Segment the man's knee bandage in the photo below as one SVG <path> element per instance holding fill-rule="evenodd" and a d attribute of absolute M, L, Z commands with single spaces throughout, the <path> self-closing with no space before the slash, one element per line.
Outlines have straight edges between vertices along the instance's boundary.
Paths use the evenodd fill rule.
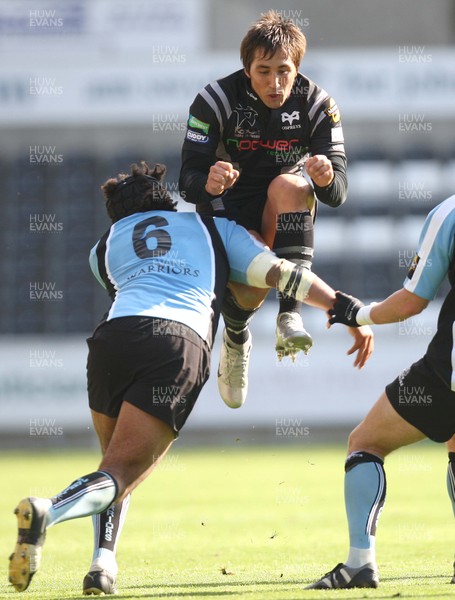
<path fill-rule="evenodd" d="M 280 277 L 277 289 L 286 296 L 290 296 L 295 298 L 300 301 L 304 301 L 307 297 L 312 284 L 316 276 L 312 271 L 294 264 L 286 260 L 283 260 L 280 266 Z"/>
<path fill-rule="evenodd" d="M 266 282 L 268 272 L 274 267 L 279 267 L 280 273 L 277 290 L 286 295 L 294 297 L 298 300 L 302 301 L 308 296 L 309 290 L 316 276 L 312 271 L 303 268 L 287 260 L 278 258 L 269 252 L 263 252 L 254 258 L 247 270 L 247 277 L 249 285 L 260 288 L 270 287 Z"/>

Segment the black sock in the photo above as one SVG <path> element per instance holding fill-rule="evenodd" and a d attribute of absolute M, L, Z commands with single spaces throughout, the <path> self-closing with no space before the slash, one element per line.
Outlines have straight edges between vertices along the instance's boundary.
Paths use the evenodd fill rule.
<path fill-rule="evenodd" d="M 115 553 L 116 547 L 124 522 L 129 505 L 130 499 L 129 493 L 122 502 L 110 506 L 107 510 L 92 517 L 94 528 L 94 549 L 93 560 L 99 557 L 99 549 L 106 549 Z"/>
<path fill-rule="evenodd" d="M 233 342 L 237 344 L 244 344 L 248 339 L 248 325 L 258 308 L 252 309 L 246 309 L 239 306 L 232 293 L 228 288 L 226 291 L 222 306 L 222 314 L 225 322 L 227 337 Z"/>
<path fill-rule="evenodd" d="M 454 515 L 455 517 L 455 452 L 448 452 L 449 462 L 447 468 L 447 489 L 451 502 Z"/>
<path fill-rule="evenodd" d="M 313 257 L 314 238 L 313 231 L 313 219 L 309 210 L 304 212 L 292 212 L 279 214 L 277 218 L 277 226 L 273 248 L 274 252 L 278 257 L 286 259 L 305 268 L 311 269 Z M 279 312 L 299 312 L 301 308 L 302 303 L 289 296 L 278 293 L 280 304 Z"/>

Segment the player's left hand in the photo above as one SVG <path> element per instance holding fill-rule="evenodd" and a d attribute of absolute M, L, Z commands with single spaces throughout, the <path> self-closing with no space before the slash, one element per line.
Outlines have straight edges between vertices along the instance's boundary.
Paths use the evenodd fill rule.
<path fill-rule="evenodd" d="M 305 166 L 306 172 L 316 185 L 320 187 L 326 187 L 333 181 L 334 173 L 331 161 L 324 155 L 315 155 L 307 159 Z"/>
<path fill-rule="evenodd" d="M 374 350 L 374 337 L 373 332 L 369 326 L 363 326 L 354 328 L 348 327 L 348 331 L 354 337 L 354 345 L 347 351 L 348 356 L 357 352 L 353 366 L 362 369 L 370 357 Z"/>

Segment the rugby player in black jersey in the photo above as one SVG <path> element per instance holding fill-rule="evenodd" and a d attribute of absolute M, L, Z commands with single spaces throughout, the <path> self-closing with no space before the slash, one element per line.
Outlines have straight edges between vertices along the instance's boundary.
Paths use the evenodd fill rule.
<path fill-rule="evenodd" d="M 242 225 L 272 248 L 276 254 L 310 270 L 313 254 L 313 228 L 317 199 L 334 208 L 345 202 L 347 190 L 346 162 L 340 116 L 336 103 L 324 90 L 298 71 L 306 49 L 306 38 L 298 27 L 275 11 L 268 11 L 250 28 L 242 41 L 240 51 L 243 68 L 206 86 L 197 96 L 190 108 L 187 129 L 182 151 L 180 190 L 185 199 L 196 204 L 199 213 L 224 216 Z M 246 399 L 248 382 L 247 375 L 251 341 L 248 325 L 253 315 L 263 302 L 267 292 L 233 283 L 226 295 L 222 312 L 226 324 L 217 379 L 222 398 L 230 407 L 240 407 Z M 276 348 L 279 358 L 285 355 L 294 356 L 300 350 L 308 352 L 312 344 L 311 335 L 305 330 L 300 314 L 301 302 L 281 294 L 276 333 Z M 302 175 L 305 171 L 312 184 Z"/>

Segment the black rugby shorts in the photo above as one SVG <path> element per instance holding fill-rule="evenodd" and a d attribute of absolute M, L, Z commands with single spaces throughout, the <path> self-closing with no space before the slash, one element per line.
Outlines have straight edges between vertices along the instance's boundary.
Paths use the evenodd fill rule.
<path fill-rule="evenodd" d="M 430 439 L 436 442 L 444 442 L 450 439 L 455 433 L 455 394 L 434 372 L 424 357 L 400 374 L 393 382 L 386 386 L 385 391 L 390 402 L 399 415 Z"/>
<path fill-rule="evenodd" d="M 122 402 L 126 401 L 147 413 L 167 423 L 174 431 L 177 436 L 192 410 L 199 394 L 209 376 L 210 368 L 210 348 L 189 326 L 172 320 L 133 316 L 113 319 L 102 324 L 87 341 L 89 348 L 87 363 L 87 382 L 90 409 L 110 417 L 118 417 Z"/>
<path fill-rule="evenodd" d="M 216 199 L 212 203 L 197 204 L 197 212 L 206 215 L 224 217 L 235 222 L 248 230 L 252 230 L 261 234 L 262 228 L 262 218 L 268 195 L 268 188 L 272 180 L 263 182 L 263 180 L 255 181 L 244 177 L 221 197 Z M 316 218 L 317 208 L 316 200 L 311 210 L 314 222 Z M 220 210 L 220 205 L 225 208 Z"/>

